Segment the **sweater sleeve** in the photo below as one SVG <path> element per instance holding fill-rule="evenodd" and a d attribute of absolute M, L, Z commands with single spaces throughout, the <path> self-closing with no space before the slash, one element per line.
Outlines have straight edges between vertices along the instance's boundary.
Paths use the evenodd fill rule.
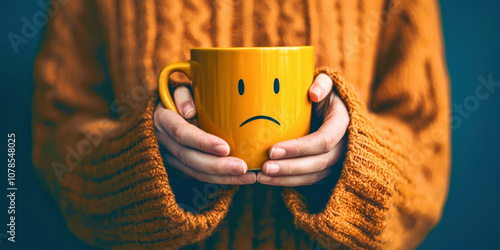
<path fill-rule="evenodd" d="M 33 164 L 43 186 L 50 192 L 60 209 L 70 230 L 89 244 L 107 248 L 123 247 L 128 248 L 175 248 L 196 242 L 208 237 L 226 215 L 234 193 L 234 189 L 220 189 L 203 210 L 196 214 L 183 210 L 176 201 L 160 154 L 152 118 L 157 101 L 156 90 L 151 90 L 146 99 L 137 107 L 137 114 L 125 118 L 113 114 L 113 84 L 106 74 L 108 65 L 104 62 L 105 52 L 101 24 L 91 1 L 71 1 L 62 5 L 58 13 L 50 20 L 41 50 L 35 62 L 35 90 L 33 100 Z"/>
<path fill-rule="evenodd" d="M 287 188 L 282 193 L 285 203 L 293 215 L 295 225 L 309 234 L 325 247 L 346 246 L 350 248 L 377 248 L 390 249 L 415 248 L 439 221 L 448 191 L 450 166 L 449 81 L 445 64 L 438 4 L 433 1 L 397 1 L 399 10 L 388 15 L 381 37 L 376 73 L 369 100 L 365 103 L 358 98 L 352 86 L 339 73 L 326 68 L 317 69 L 317 74 L 326 73 L 333 79 L 336 90 L 348 108 L 350 119 L 346 157 L 342 166 L 341 174 L 324 209 L 314 215 L 309 211 L 307 204 L 308 199 L 295 189 Z"/>

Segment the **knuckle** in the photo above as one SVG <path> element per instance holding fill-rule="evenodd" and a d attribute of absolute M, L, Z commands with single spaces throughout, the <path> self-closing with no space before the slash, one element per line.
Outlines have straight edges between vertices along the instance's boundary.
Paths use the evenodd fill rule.
<path fill-rule="evenodd" d="M 328 136 L 323 134 L 322 136 L 322 140 L 323 148 L 324 152 L 328 152 L 332 150 L 335 146 L 335 138 L 332 136 Z"/>
<path fill-rule="evenodd" d="M 297 185 L 293 182 L 295 181 L 290 180 L 287 178 L 273 178 L 270 183 L 271 184 L 272 184 L 280 186 L 295 186 Z"/>
<path fill-rule="evenodd" d="M 182 141 L 184 139 L 185 133 L 185 127 L 186 126 L 178 125 L 173 128 L 173 138 L 178 142 Z"/>
<path fill-rule="evenodd" d="M 314 174 L 312 175 L 308 178 L 306 183 L 308 184 L 306 185 L 311 185 L 316 183 L 321 180 L 321 178 L 319 174 Z"/>
<path fill-rule="evenodd" d="M 217 182 L 218 182 L 218 184 L 226 185 L 239 184 L 240 182 L 239 180 L 233 177 L 223 177 L 219 178 Z"/>
<path fill-rule="evenodd" d="M 295 147 L 291 147 L 296 149 L 295 151 L 295 155 L 304 155 L 305 153 L 304 145 L 305 145 L 302 138 L 298 138 L 293 140 Z"/>
<path fill-rule="evenodd" d="M 201 174 L 197 172 L 192 171 L 191 176 L 199 181 L 206 182 L 210 182 L 210 179 L 208 175 Z"/>
<path fill-rule="evenodd" d="M 329 159 L 325 157 L 321 157 L 319 160 L 319 163 L 318 163 L 320 167 L 321 171 L 322 170 L 328 167 L 330 163 L 330 160 Z"/>
<path fill-rule="evenodd" d="M 286 164 L 284 167 L 285 171 L 287 175 L 295 175 L 297 171 L 295 167 L 294 166 L 290 164 Z"/>
<path fill-rule="evenodd" d="M 198 133 L 196 133 L 197 135 L 195 136 L 196 140 L 195 143 L 197 147 L 197 148 L 201 149 L 201 150 L 206 152 L 211 149 L 210 145 L 208 144 L 206 139 L 208 135 L 209 134 L 201 130 L 198 130 Z"/>
<path fill-rule="evenodd" d="M 180 150 L 177 155 L 178 160 L 183 164 L 187 166 L 188 164 L 188 160 L 187 160 L 189 156 L 188 155 L 188 150 Z"/>
<path fill-rule="evenodd" d="M 234 183 L 229 177 L 217 176 L 210 175 L 208 174 L 204 174 L 205 177 L 206 175 L 204 182 L 214 183 L 217 184 L 226 185 L 230 185 Z"/>
<path fill-rule="evenodd" d="M 214 161 L 213 164 L 211 164 L 209 171 L 213 173 L 218 173 L 219 171 L 217 170 L 220 170 L 224 164 L 223 165 L 223 161 L 222 159 L 218 159 Z"/>

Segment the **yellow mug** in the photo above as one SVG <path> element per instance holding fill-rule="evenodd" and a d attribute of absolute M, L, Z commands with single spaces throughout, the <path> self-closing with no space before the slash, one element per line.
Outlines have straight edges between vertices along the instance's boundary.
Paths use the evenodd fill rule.
<path fill-rule="evenodd" d="M 173 63 L 165 67 L 160 74 L 159 83 L 159 95 L 164 106 L 169 109 L 178 112 L 168 88 L 168 79 L 170 74 L 174 72 L 183 72 L 192 82 L 192 87 L 197 114 L 198 125 L 203 130 L 224 139 L 230 145 L 230 155 L 240 158 L 246 162 L 249 170 L 261 169 L 263 164 L 268 158 L 268 151 L 271 146 L 278 142 L 301 137 L 309 133 L 311 113 L 311 102 L 308 97 L 308 90 L 313 80 L 314 74 L 314 48 L 310 46 L 298 47 L 253 47 L 231 48 L 197 48 L 191 49 L 191 60 Z"/>

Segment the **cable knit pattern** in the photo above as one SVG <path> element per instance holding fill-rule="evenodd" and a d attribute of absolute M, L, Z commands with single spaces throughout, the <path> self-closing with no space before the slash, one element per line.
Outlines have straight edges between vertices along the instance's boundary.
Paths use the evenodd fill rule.
<path fill-rule="evenodd" d="M 69 228 L 86 243 L 104 248 L 203 249 L 255 249 L 372 248 L 395 249 L 416 247 L 439 220 L 447 194 L 450 165 L 449 82 L 444 59 L 438 4 L 434 1 L 381 0 L 331 1 L 296 0 L 292 1 L 192 0 L 178 1 L 156 0 L 92 0 L 61 2 L 60 11 L 50 20 L 41 50 L 35 64 L 35 91 L 33 99 L 33 162 L 42 184 L 57 202 Z M 333 79 L 335 90 L 346 104 L 350 117 L 346 157 L 338 166 L 339 177 L 326 185 L 294 188 L 272 187 L 260 184 L 239 187 L 214 185 L 176 177 L 164 163 L 153 125 L 153 115 L 157 102 L 157 76 L 166 64 L 187 59 L 192 46 L 275 46 L 313 45 L 316 49 L 316 74 L 325 73 Z M 182 81 L 177 74 L 173 80 Z"/>

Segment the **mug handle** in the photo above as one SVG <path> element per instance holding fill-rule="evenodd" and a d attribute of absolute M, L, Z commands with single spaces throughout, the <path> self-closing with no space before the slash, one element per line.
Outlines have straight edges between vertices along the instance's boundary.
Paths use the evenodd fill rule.
<path fill-rule="evenodd" d="M 159 81 L 159 94 L 162 102 L 165 107 L 173 111 L 179 113 L 175 105 L 175 103 L 172 97 L 168 87 L 168 79 L 170 75 L 174 72 L 181 72 L 185 74 L 191 81 L 193 73 L 191 61 L 180 61 L 182 62 L 177 62 L 170 64 L 163 68 L 160 74 Z M 183 85 L 189 85 L 188 83 Z"/>

